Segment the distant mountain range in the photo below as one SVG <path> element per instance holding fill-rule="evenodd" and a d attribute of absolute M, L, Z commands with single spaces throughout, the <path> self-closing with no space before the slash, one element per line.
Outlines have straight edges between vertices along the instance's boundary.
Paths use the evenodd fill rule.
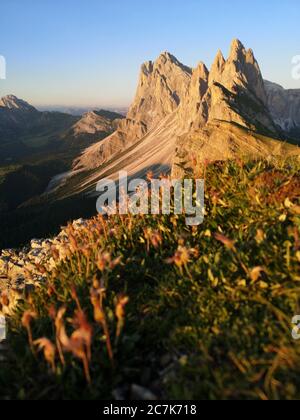
<path fill-rule="evenodd" d="M 38 106 L 37 109 L 42 112 L 46 111 L 53 112 L 59 112 L 68 114 L 76 116 L 81 116 L 86 113 L 88 112 L 95 111 L 99 111 L 103 108 L 101 107 L 97 107 L 89 106 L 85 107 L 65 106 L 47 106 L 43 105 L 45 106 Z M 126 116 L 126 115 L 128 111 L 128 107 L 105 107 L 106 110 L 120 114 L 124 116 Z"/>
<path fill-rule="evenodd" d="M 12 95 L 8 95 L 0 100 L 0 162 L 11 162 L 17 159 L 21 159 L 25 156 L 31 156 L 44 150 L 59 149 L 69 146 L 70 142 L 73 141 L 73 146 L 79 148 L 86 147 L 94 141 L 103 138 L 114 131 L 115 127 L 115 120 L 123 118 L 121 114 L 109 111 L 92 111 L 85 114 L 81 117 L 59 112 L 39 111 L 28 103 Z"/>

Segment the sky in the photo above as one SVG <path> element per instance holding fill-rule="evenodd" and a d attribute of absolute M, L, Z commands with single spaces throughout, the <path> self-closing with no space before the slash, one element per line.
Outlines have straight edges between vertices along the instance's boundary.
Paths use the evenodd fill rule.
<path fill-rule="evenodd" d="M 247 2 L 243 0 L 147 0 L 1 0 L 0 53 L 6 60 L 6 80 L 0 80 L 0 95 L 13 94 L 35 105 L 96 106 L 119 107 L 128 106 L 134 97 L 140 66 L 144 61 L 153 60 L 163 51 L 169 51 L 185 64 L 194 67 L 200 60 L 210 66 L 219 47 L 227 57 L 232 38 L 239 38 L 247 48 L 252 48 L 259 62 L 264 77 L 288 88 L 300 88 L 300 80 L 292 79 L 292 58 L 300 53 L 300 0 L 254 0 Z"/>

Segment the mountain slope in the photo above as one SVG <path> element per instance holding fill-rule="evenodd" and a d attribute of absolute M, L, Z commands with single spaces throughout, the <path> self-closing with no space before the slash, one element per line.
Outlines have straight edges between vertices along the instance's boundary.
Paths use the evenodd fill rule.
<path fill-rule="evenodd" d="M 0 100 L 0 163 L 10 162 L 38 154 L 43 151 L 48 152 L 52 148 L 57 149 L 57 144 L 61 138 L 61 134 L 70 128 L 79 119 L 70 115 L 56 112 L 40 112 L 26 102 L 12 95 L 8 95 Z"/>
<path fill-rule="evenodd" d="M 96 141 L 100 141 L 115 131 L 120 121 L 125 117 L 115 112 L 103 110 L 89 112 L 80 117 L 78 117 L 60 112 L 39 111 L 26 102 L 12 95 L 9 95 L 0 99 L 0 163 L 19 161 L 23 158 L 36 156 L 40 160 L 40 155 L 44 153 L 60 152 L 64 150 L 74 149 L 72 160 L 84 149 Z"/>
<path fill-rule="evenodd" d="M 72 189 L 65 181 L 63 189 L 64 193 L 69 194 L 94 190 L 96 182 L 104 176 L 116 177 L 119 170 L 127 170 L 130 176 L 137 174 L 143 177 L 149 170 L 171 172 L 173 162 L 179 163 L 180 149 L 192 149 L 199 154 L 198 159 L 219 160 L 240 157 L 269 157 L 273 155 L 299 154 L 299 150 L 283 142 L 282 131 L 273 120 L 268 104 L 268 98 L 260 69 L 252 50 L 246 50 L 240 41 L 233 40 L 227 61 L 219 50 L 210 72 L 202 62 L 194 71 L 184 66 L 169 53 L 163 53 L 156 62 L 143 64 L 136 96 L 126 118 L 119 125 L 117 131 L 103 141 L 90 147 L 75 161 L 71 178 Z M 77 180 L 75 188 L 72 178 Z M 193 147 L 196 141 L 198 148 Z"/>
<path fill-rule="evenodd" d="M 75 123 L 63 136 L 63 139 L 68 140 L 78 141 L 82 140 L 87 142 L 94 140 L 99 140 L 104 137 L 108 135 L 113 133 L 117 128 L 118 124 L 124 117 L 120 114 L 108 111 L 101 110 L 99 111 L 93 111 L 85 113 L 80 120 Z"/>

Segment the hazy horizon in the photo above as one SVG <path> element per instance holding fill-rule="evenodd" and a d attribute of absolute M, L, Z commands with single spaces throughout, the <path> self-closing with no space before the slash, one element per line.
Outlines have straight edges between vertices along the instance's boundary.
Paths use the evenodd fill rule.
<path fill-rule="evenodd" d="M 48 0 L 38 3 L 33 0 L 3 0 L 1 6 L 5 19 L 0 28 L 0 54 L 7 59 L 7 80 L 0 80 L 0 97 L 11 93 L 38 107 L 88 107 L 121 108 L 128 107 L 134 97 L 140 66 L 144 61 L 156 59 L 162 51 L 169 51 L 187 66 L 195 67 L 200 60 L 210 67 L 218 49 L 227 57 L 232 38 L 239 38 L 247 48 L 252 48 L 260 65 L 264 78 L 288 88 L 300 88 L 300 81 L 292 79 L 292 58 L 300 53 L 298 42 L 300 38 L 300 10 L 298 0 L 289 0 L 283 3 L 278 0 L 274 0 L 271 6 L 254 0 L 250 7 L 236 0 L 226 4 L 220 0 L 210 4 L 200 0 L 187 0 L 184 5 L 178 0 L 173 1 L 172 5 L 154 0 L 148 8 L 136 0 L 113 0 L 108 3 L 103 1 L 63 0 L 58 4 Z"/>

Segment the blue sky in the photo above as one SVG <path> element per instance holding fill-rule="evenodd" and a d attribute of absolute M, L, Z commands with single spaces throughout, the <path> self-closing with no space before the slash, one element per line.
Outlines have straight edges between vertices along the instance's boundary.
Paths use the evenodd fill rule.
<path fill-rule="evenodd" d="M 127 106 L 135 93 L 140 64 L 149 59 L 154 59 L 163 51 L 168 50 L 186 65 L 195 66 L 200 59 L 210 66 L 219 47 L 227 56 L 231 38 L 239 38 L 245 45 L 253 49 L 261 67 L 264 77 L 290 88 L 300 88 L 300 82 L 291 78 L 291 61 L 293 56 L 300 55 L 300 0 L 253 0 L 248 2 L 241 0 L 150 0 L 146 1 L 138 0 L 1 0 L 0 55 L 5 56 L 7 63 L 7 80 L 0 80 L 0 96 L 11 93 L 37 105 Z"/>

